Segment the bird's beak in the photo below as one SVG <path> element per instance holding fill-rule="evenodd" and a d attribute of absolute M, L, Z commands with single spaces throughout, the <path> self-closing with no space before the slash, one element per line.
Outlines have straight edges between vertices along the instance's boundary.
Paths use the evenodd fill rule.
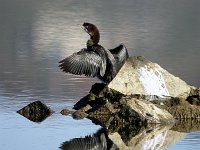
<path fill-rule="evenodd" d="M 85 30 L 84 26 L 81 26 L 82 29 Z"/>
<path fill-rule="evenodd" d="M 88 33 L 86 28 L 83 26 L 80 27 L 84 30 L 84 31 Z"/>
<path fill-rule="evenodd" d="M 81 26 L 82 29 L 91 36 L 91 35 L 87 29 L 83 26 Z"/>

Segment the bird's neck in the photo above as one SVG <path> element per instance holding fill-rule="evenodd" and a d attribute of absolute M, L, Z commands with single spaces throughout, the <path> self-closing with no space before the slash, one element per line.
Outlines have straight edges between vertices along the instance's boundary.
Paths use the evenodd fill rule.
<path fill-rule="evenodd" d="M 94 44 L 98 44 L 100 39 L 100 35 L 98 29 L 93 30 L 95 31 L 90 35 L 90 38 Z"/>
<path fill-rule="evenodd" d="M 94 45 L 93 40 L 92 39 L 88 39 L 87 44 L 87 48 L 89 48 Z"/>

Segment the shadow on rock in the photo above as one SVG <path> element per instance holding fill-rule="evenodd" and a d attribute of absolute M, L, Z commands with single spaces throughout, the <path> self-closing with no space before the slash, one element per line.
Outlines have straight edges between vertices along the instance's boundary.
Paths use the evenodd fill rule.
<path fill-rule="evenodd" d="M 41 122 L 43 121 L 54 112 L 47 106 L 40 101 L 36 101 L 32 103 L 31 103 L 28 105 L 17 111 L 17 113 L 18 113 L 23 116 L 30 120 L 30 121 L 37 122 Z"/>

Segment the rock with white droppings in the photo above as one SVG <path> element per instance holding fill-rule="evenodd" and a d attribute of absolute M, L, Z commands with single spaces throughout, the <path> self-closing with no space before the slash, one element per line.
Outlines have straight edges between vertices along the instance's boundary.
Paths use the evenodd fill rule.
<path fill-rule="evenodd" d="M 114 79 L 110 82 L 108 86 L 109 88 L 117 91 L 126 95 L 132 95 L 136 94 L 141 95 L 155 95 L 161 97 L 165 97 L 167 96 L 187 98 L 188 95 L 193 87 L 189 85 L 184 81 L 179 78 L 174 76 L 164 69 L 157 64 L 152 62 L 141 56 L 136 56 L 134 57 L 130 57 L 122 67 Z"/>

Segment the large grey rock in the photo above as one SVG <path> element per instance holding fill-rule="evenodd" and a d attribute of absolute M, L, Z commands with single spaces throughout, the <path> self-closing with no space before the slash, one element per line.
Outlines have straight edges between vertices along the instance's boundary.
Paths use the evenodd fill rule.
<path fill-rule="evenodd" d="M 179 78 L 174 76 L 164 69 L 157 64 L 151 62 L 142 56 L 130 57 L 122 67 L 116 76 L 108 85 L 102 84 L 97 84 L 93 85 L 91 90 L 89 94 L 78 102 L 74 107 L 77 111 L 77 116 L 81 116 L 82 112 L 88 114 L 87 118 L 88 117 L 92 119 L 100 122 L 107 125 L 107 122 L 116 122 L 120 125 L 125 122 L 128 124 L 144 125 L 149 124 L 167 124 L 174 123 L 174 118 L 182 119 L 191 118 L 195 119 L 200 117 L 199 106 L 195 106 L 200 103 L 200 89 L 189 85 L 184 81 Z"/>
<path fill-rule="evenodd" d="M 193 87 L 189 85 L 184 81 L 179 78 L 174 76 L 164 69 L 157 64 L 152 62 L 141 56 L 136 56 L 134 57 L 130 57 L 123 66 L 120 70 L 116 76 L 110 83 L 108 86 L 110 88 L 126 95 L 131 95 L 135 94 L 144 95 L 156 95 L 162 97 L 168 96 L 175 97 L 180 97 L 185 98 L 189 95 L 190 91 Z"/>

